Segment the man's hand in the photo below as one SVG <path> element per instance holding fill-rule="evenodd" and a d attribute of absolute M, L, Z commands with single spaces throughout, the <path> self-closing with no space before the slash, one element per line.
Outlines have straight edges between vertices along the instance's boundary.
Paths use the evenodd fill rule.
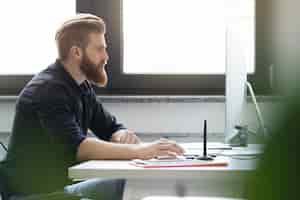
<path fill-rule="evenodd" d="M 149 159 L 162 156 L 164 157 L 165 156 L 172 158 L 174 158 L 178 155 L 182 155 L 184 153 L 184 149 L 178 145 L 175 141 L 165 139 L 161 139 L 152 143 L 144 144 L 139 144 L 136 150 L 139 156 L 137 156 L 141 159 Z"/>
<path fill-rule="evenodd" d="M 111 138 L 111 142 L 125 144 L 139 144 L 140 142 L 140 140 L 133 131 L 126 129 L 122 129 L 114 133 L 113 134 Z"/>

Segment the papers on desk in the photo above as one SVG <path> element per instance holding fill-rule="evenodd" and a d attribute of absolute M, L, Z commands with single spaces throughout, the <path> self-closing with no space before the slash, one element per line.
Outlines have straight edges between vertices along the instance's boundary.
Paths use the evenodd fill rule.
<path fill-rule="evenodd" d="M 218 167 L 227 166 L 228 164 L 228 158 L 224 157 L 217 157 L 215 160 L 211 161 L 206 161 L 194 159 L 192 160 L 183 158 L 169 159 L 162 159 L 164 160 L 158 159 L 143 160 L 137 159 L 133 160 L 128 163 L 131 164 L 131 165 L 144 168 L 162 168 L 181 167 Z"/>

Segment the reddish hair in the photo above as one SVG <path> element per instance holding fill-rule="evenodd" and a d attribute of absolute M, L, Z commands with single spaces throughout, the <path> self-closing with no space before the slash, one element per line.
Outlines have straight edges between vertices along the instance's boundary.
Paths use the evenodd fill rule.
<path fill-rule="evenodd" d="M 86 47 L 89 41 L 89 34 L 94 32 L 104 34 L 105 32 L 106 26 L 105 28 L 105 23 L 100 17 L 90 14 L 79 14 L 64 22 L 57 31 L 55 37 L 55 38 L 57 45 L 59 59 L 64 60 L 66 59 L 72 46 L 77 46 L 82 48 Z"/>

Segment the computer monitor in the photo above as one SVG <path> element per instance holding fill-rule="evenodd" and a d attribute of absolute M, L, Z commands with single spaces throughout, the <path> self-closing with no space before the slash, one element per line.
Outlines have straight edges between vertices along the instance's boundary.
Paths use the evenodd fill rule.
<path fill-rule="evenodd" d="M 244 84 L 245 87 L 243 88 L 244 92 L 243 99 L 239 98 L 238 99 L 234 99 L 229 97 L 226 99 L 226 128 L 228 128 L 225 137 L 225 142 L 228 143 L 235 143 L 233 142 L 238 136 L 238 134 L 241 134 L 238 129 L 235 129 L 235 126 L 243 127 L 244 126 L 248 127 L 247 121 L 246 118 L 246 112 L 247 92 L 248 90 L 250 95 L 252 103 L 254 104 L 255 112 L 257 119 L 259 127 L 261 131 L 256 131 L 263 135 L 260 135 L 264 138 L 268 137 L 268 135 L 264 120 L 262 114 L 261 110 L 257 102 L 255 94 L 252 85 L 247 80 Z M 237 94 L 241 94 L 242 89 L 241 91 L 236 91 L 232 92 L 236 95 Z M 247 134 L 251 132 L 247 127 L 246 134 Z M 228 88 L 228 90 L 231 90 L 231 88 Z M 228 92 L 228 95 L 232 93 Z"/>
<path fill-rule="evenodd" d="M 239 29 L 230 28 L 227 32 L 227 44 L 231 44 L 227 46 L 227 57 L 225 76 L 226 83 L 225 84 L 225 143 L 230 143 L 230 139 L 236 135 L 235 126 L 238 125 L 243 125 L 245 120 L 243 115 L 245 106 L 246 88 L 247 74 L 246 59 L 245 42 L 242 37 Z"/>

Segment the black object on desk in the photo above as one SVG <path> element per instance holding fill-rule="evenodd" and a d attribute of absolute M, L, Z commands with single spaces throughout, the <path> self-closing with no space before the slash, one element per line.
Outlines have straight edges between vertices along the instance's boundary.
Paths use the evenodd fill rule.
<path fill-rule="evenodd" d="M 207 122 L 208 121 L 204 120 L 204 124 L 203 139 L 203 156 L 196 158 L 199 160 L 204 160 L 209 161 L 213 160 L 213 158 L 207 155 Z"/>

